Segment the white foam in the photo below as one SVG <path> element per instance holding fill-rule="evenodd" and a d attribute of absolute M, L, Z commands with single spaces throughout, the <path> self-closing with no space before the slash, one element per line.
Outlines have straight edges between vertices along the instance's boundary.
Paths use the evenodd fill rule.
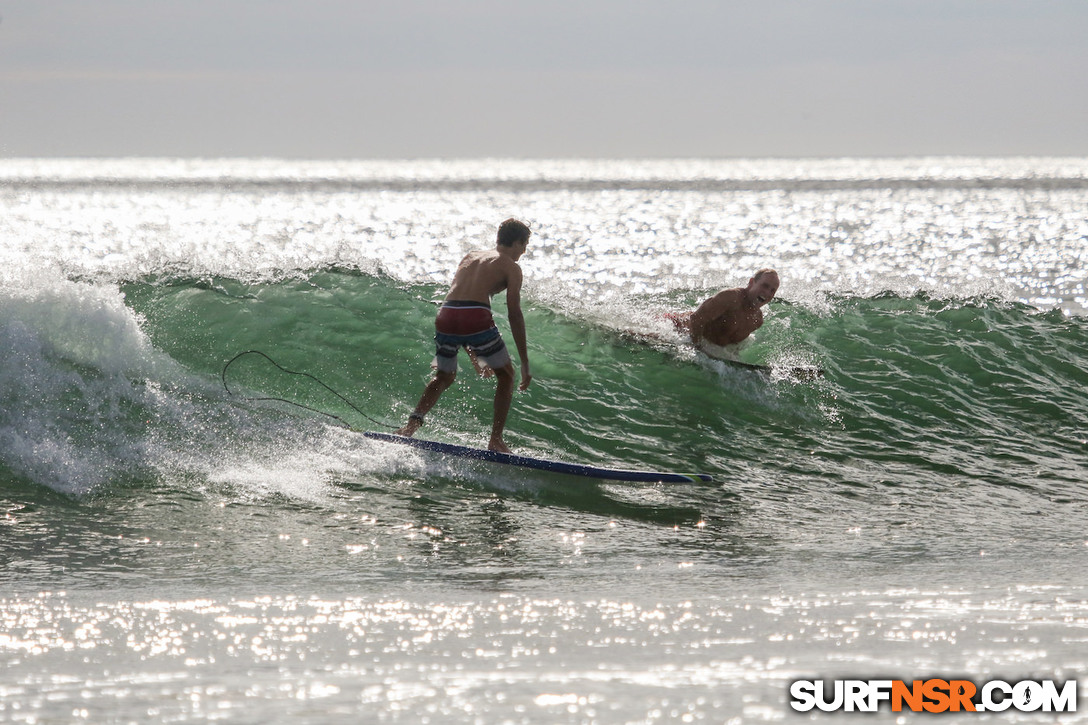
<path fill-rule="evenodd" d="M 8 270 L 0 279 L 0 318 L 8 324 L 17 323 L 48 353 L 76 364 L 90 366 L 107 373 L 147 375 L 172 364 L 168 357 L 156 351 L 141 328 L 139 316 L 124 304 L 124 297 L 115 286 L 72 281 L 64 278 L 54 268 Z"/>
<path fill-rule="evenodd" d="M 141 327 L 141 318 L 126 306 L 117 286 L 64 280 L 51 270 L 22 270 L 19 276 L 8 272 L 0 280 L 0 460 L 15 474 L 60 492 L 81 495 L 128 478 L 192 481 L 231 486 L 246 496 L 282 495 L 313 500 L 324 495 L 331 479 L 348 474 L 334 439 L 311 430 L 313 423 L 287 418 L 275 410 L 244 408 L 226 396 L 216 382 L 189 372 L 153 345 Z"/>

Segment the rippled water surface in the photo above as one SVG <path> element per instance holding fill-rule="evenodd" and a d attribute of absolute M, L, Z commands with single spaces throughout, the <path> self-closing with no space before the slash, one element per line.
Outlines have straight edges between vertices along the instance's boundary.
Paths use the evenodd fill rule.
<path fill-rule="evenodd" d="M 809 719 L 789 709 L 789 682 L 824 677 L 1071 679 L 1087 671 L 1088 601 L 1085 485 L 1088 478 L 1088 223 L 1083 213 L 1088 167 L 1084 159 L 846 159 L 818 161 L 281 162 L 266 160 L 0 160 L 0 722 L 776 722 Z M 516 397 L 506 439 L 520 454 L 624 468 L 709 472 L 715 483 L 622 485 L 525 473 L 370 441 L 351 429 L 392 429 L 406 418 L 428 376 L 435 307 L 463 253 L 493 243 L 495 225 L 509 215 L 529 220 L 535 232 L 522 264 L 533 386 Z M 686 347 L 659 313 L 687 308 L 767 265 L 780 270 L 783 288 L 740 358 L 779 370 L 764 376 L 710 359 Z M 491 414 L 492 383 L 465 368 L 419 435 L 481 446 Z M 1078 722 L 1076 714 L 1054 719 L 1006 711 L 1001 722 Z M 791 376 L 792 366 L 820 367 L 822 378 Z M 884 711 L 876 720 L 914 722 L 925 718 Z M 266 352 L 281 368 L 256 355 L 225 363 L 250 348 Z M 502 296 L 495 300 L 499 328 L 507 330 Z M 287 398 L 311 410 L 253 398 Z"/>

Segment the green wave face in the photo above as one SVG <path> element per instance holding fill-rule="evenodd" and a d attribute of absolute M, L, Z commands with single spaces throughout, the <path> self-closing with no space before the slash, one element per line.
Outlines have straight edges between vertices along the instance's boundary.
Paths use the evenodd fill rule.
<path fill-rule="evenodd" d="M 642 342 L 606 321 L 589 320 L 530 303 L 526 313 L 534 380 L 529 392 L 516 395 L 508 431 L 510 443 L 527 454 L 604 466 L 708 472 L 725 481 L 749 467 L 770 481 L 805 475 L 847 486 L 920 486 L 957 480 L 1037 488 L 1062 496 L 1085 476 L 1085 320 L 987 298 L 951 299 L 884 296 L 830 298 L 818 313 L 792 303 L 774 303 L 758 339 L 740 353 L 749 362 L 823 367 L 825 376 L 814 380 L 759 374 L 711 360 L 671 339 Z M 340 418 L 352 428 L 386 430 L 402 424 L 430 374 L 434 312 L 443 290 L 436 286 L 401 285 L 386 277 L 336 270 L 276 282 L 246 283 L 228 279 L 151 279 L 123 284 L 121 298 L 105 300 L 98 314 L 53 322 L 46 340 L 28 328 L 8 327 L 7 413 L 43 439 L 35 447 L 8 433 L 8 452 L 32 447 L 38 463 L 29 466 L 32 455 L 8 455 L 9 473 L 60 490 L 87 491 L 119 476 L 168 476 L 179 468 L 177 451 L 214 460 L 224 441 L 243 448 L 335 420 L 277 402 L 246 403 L 248 397 L 282 398 Z M 476 376 L 462 355 L 460 378 L 431 414 L 426 436 L 472 445 L 484 445 L 491 414 L 492 381 Z M 307 377 L 288 374 L 257 355 L 239 360 L 228 370 L 232 398 L 219 381 L 226 362 L 244 350 L 262 350 L 283 368 L 315 377 L 352 404 Z M 671 300 L 641 299 L 647 317 Z M 501 302 L 495 306 L 499 328 L 507 332 Z"/>
<path fill-rule="evenodd" d="M 1041 457 L 1066 462 L 1067 477 L 1083 462 L 1084 407 L 1079 397 L 1085 386 L 1085 321 L 992 299 L 940 300 L 889 295 L 870 298 L 835 298 L 818 314 L 788 303 L 775 304 L 757 341 L 742 351 L 746 360 L 787 366 L 799 362 L 824 367 L 826 376 L 816 381 L 769 377 L 725 366 L 668 341 L 640 345 L 610 327 L 532 304 L 526 312 L 534 381 L 529 393 L 517 396 L 509 429 L 512 442 L 531 453 L 605 464 L 728 472 L 739 461 L 789 469 L 806 466 L 817 450 L 822 461 L 864 458 L 874 465 L 903 466 L 899 477 L 913 481 L 959 475 L 1022 485 Z M 260 348 L 285 368 L 315 375 L 375 419 L 366 420 L 318 386 L 290 377 L 258 358 L 232 367 L 230 382 L 261 395 L 283 397 L 340 416 L 358 428 L 400 425 L 428 378 L 435 305 L 442 288 L 398 285 L 387 278 L 344 272 L 325 272 L 305 279 L 253 285 L 223 280 L 208 282 L 131 283 L 124 288 L 127 304 L 144 318 L 153 345 L 201 376 L 215 377 L 233 353 Z M 432 415 L 432 435 L 480 445 L 490 417 L 491 382 L 476 377 L 463 359 L 461 375 Z M 502 304 L 495 309 L 503 331 Z M 1061 481 L 1062 464 L 1051 475 Z"/>

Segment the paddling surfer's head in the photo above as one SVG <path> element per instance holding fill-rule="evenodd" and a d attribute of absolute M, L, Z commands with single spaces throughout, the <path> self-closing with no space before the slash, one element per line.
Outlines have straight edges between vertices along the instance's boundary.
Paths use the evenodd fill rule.
<path fill-rule="evenodd" d="M 776 271 L 770 268 L 762 268 L 750 279 L 745 291 L 745 296 L 748 303 L 753 306 L 760 307 L 769 302 L 775 297 L 781 281 Z"/>

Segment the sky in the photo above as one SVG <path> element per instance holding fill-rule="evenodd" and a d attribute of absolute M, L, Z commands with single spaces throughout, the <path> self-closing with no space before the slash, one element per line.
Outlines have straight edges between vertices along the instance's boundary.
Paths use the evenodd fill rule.
<path fill-rule="evenodd" d="M 400 159 L 498 157 L 527 158 L 708 158 L 886 156 L 1088 156 L 1088 0 L 0 0 L 0 158 L 154 156 Z"/>

